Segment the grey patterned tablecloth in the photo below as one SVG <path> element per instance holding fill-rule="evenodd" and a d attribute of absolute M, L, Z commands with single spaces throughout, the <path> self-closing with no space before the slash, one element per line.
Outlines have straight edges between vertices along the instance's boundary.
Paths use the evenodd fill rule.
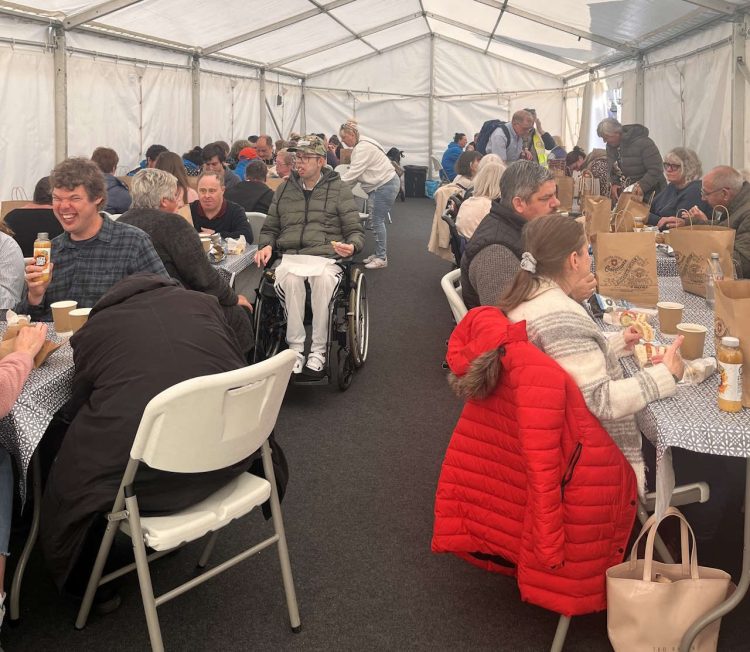
<path fill-rule="evenodd" d="M 657 451 L 657 513 L 662 514 L 674 485 L 674 477 L 671 467 L 670 446 L 676 446 L 698 452 L 737 457 L 750 457 L 750 409 L 744 409 L 738 413 L 727 413 L 718 409 L 717 401 L 719 376 L 715 373 L 712 377 L 697 385 L 678 384 L 676 393 L 674 397 L 650 403 L 638 416 L 638 422 L 644 434 L 655 444 Z M 659 300 L 676 301 L 684 304 L 683 321 L 701 324 L 707 328 L 704 357 L 715 356 L 714 337 L 714 312 L 707 307 L 704 298 L 682 291 L 679 277 L 661 277 L 659 281 Z M 626 375 L 630 376 L 639 370 L 633 356 L 621 359 Z M 666 345 L 672 338 L 657 332 L 657 339 Z M 599 323 L 604 330 L 617 330 L 619 327 Z"/>
<path fill-rule="evenodd" d="M 4 446 L 17 461 L 19 470 L 18 487 L 22 501 L 26 499 L 26 477 L 32 456 L 43 436 L 53 416 L 70 399 L 74 370 L 72 350 L 67 340 L 56 336 L 53 324 L 49 324 L 48 338 L 63 343 L 38 369 L 33 369 L 10 413 L 0 420 L 0 445 Z M 4 333 L 7 325 L 4 321 L 0 326 L 0 334 Z"/>
<path fill-rule="evenodd" d="M 257 250 L 257 245 L 249 245 L 246 249 L 244 253 L 237 255 L 229 255 L 222 261 L 215 265 L 217 269 L 226 279 L 229 282 L 233 274 L 236 275 L 243 271 L 254 263 L 254 257 Z"/>

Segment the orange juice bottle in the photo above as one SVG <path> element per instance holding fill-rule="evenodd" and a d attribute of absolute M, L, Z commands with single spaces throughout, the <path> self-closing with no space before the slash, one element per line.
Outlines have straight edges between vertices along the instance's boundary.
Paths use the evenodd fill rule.
<path fill-rule="evenodd" d="M 34 265 L 44 268 L 40 280 L 44 282 L 48 281 L 50 276 L 49 271 L 49 267 L 51 259 L 51 242 L 47 233 L 43 232 L 38 234 L 34 244 Z"/>
<path fill-rule="evenodd" d="M 721 338 L 721 344 L 717 351 L 718 370 L 720 374 L 720 384 L 718 390 L 718 409 L 729 412 L 738 412 L 742 410 L 742 372 L 743 354 L 739 347 L 739 338 L 726 336 Z"/>

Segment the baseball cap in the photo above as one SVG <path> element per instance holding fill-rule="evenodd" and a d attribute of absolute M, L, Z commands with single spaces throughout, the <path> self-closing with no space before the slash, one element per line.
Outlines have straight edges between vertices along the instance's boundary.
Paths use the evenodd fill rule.
<path fill-rule="evenodd" d="M 317 155 L 322 157 L 326 157 L 326 149 L 323 140 L 313 133 L 300 138 L 296 145 L 291 146 L 286 149 L 291 152 L 298 152 Z"/>
<path fill-rule="evenodd" d="M 257 151 L 253 148 L 249 147 L 245 147 L 239 151 L 238 156 L 240 160 L 245 159 L 255 159 L 259 158 Z"/>

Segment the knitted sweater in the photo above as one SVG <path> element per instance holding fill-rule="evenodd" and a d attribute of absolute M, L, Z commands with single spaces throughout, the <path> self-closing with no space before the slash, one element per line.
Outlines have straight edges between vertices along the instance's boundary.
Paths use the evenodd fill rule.
<path fill-rule="evenodd" d="M 366 137 L 361 137 L 352 150 L 351 161 L 348 169 L 341 174 L 341 180 L 345 183 L 352 185 L 359 181 L 364 192 L 369 194 L 392 179 L 396 173 L 391 161 L 387 157 L 382 147 L 375 141 Z"/>
<path fill-rule="evenodd" d="M 511 322 L 526 320 L 529 340 L 556 361 L 571 375 L 580 388 L 589 409 L 600 421 L 633 467 L 636 475 L 640 496 L 645 494 L 645 468 L 641 447 L 641 435 L 636 420 L 636 414 L 650 402 L 674 395 L 676 384 L 670 372 L 664 364 L 658 364 L 641 371 L 626 379 L 618 359 L 628 355 L 622 333 L 606 339 L 583 307 L 567 296 L 555 282 L 545 279 L 530 299 L 508 313 Z"/>
<path fill-rule="evenodd" d="M 18 351 L 5 356 L 0 363 L 0 418 L 5 416 L 9 413 L 15 402 L 33 366 L 33 358 L 28 352 Z"/>

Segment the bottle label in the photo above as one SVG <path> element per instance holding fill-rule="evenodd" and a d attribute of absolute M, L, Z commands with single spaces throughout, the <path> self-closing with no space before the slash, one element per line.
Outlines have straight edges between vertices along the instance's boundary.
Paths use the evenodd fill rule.
<path fill-rule="evenodd" d="M 718 366 L 720 377 L 720 384 L 718 390 L 719 394 L 719 398 L 727 401 L 738 402 L 742 400 L 742 364 L 730 364 L 718 361 Z"/>
<path fill-rule="evenodd" d="M 49 253 L 51 252 L 47 249 L 36 249 L 34 253 L 35 263 L 36 266 L 43 267 L 47 265 L 49 261 Z"/>

